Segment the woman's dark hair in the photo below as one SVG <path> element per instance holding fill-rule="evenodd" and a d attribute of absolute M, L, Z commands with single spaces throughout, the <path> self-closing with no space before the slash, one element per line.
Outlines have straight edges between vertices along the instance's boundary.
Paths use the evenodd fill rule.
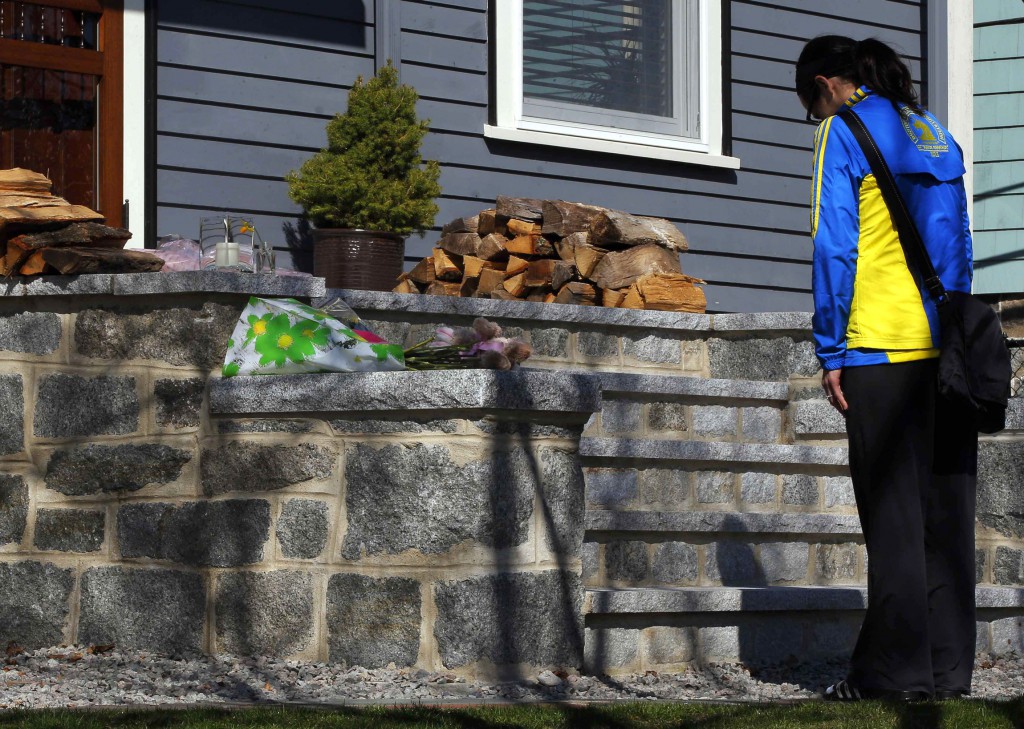
<path fill-rule="evenodd" d="M 818 94 L 814 79 L 818 75 L 828 78 L 836 76 L 843 77 L 860 86 L 865 85 L 873 91 L 895 103 L 905 104 L 918 113 L 922 111 L 909 69 L 896 51 L 886 44 L 874 38 L 857 41 L 847 37 L 835 35 L 823 35 L 810 40 L 803 48 L 796 65 L 796 90 L 801 99 L 812 104 Z"/>

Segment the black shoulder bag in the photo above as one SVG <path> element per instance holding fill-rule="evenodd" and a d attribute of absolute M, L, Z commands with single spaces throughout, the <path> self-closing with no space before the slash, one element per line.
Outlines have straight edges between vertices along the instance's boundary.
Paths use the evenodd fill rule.
<path fill-rule="evenodd" d="M 966 417 L 972 417 L 978 430 L 983 433 L 995 433 L 1005 428 L 1005 413 L 1010 392 L 1011 366 L 1009 350 L 997 316 L 989 305 L 968 293 L 945 290 L 933 266 L 916 225 L 910 215 L 889 168 L 863 122 L 852 109 L 846 108 L 839 114 L 861 146 L 878 184 L 898 234 L 910 272 L 923 276 L 924 287 L 937 303 L 940 322 L 940 349 L 938 387 L 940 396 L 962 409 Z"/>

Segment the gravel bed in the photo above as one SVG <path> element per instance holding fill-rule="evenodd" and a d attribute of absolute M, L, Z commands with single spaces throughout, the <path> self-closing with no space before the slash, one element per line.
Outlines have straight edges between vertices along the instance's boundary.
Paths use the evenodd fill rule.
<path fill-rule="evenodd" d="M 649 699 L 676 700 L 774 701 L 814 698 L 824 686 L 843 675 L 845 667 L 840 663 L 770 667 L 752 670 L 736 664 L 711 664 L 678 672 L 610 677 L 546 672 L 496 684 L 469 680 L 454 673 L 395 668 L 371 669 L 316 662 L 221 656 L 175 659 L 137 652 L 60 647 L 10 655 L 0 671 L 0 709 L 146 704 L 151 705 L 227 704 L 273 702 L 322 703 L 470 703 L 478 701 L 593 701 Z M 975 698 L 1009 699 L 1024 695 L 1024 659 L 979 657 L 973 687 Z"/>

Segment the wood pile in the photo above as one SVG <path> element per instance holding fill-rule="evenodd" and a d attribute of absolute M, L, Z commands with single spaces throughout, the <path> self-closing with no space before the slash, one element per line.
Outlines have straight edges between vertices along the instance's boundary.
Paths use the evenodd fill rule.
<path fill-rule="evenodd" d="M 104 273 L 159 271 L 164 261 L 149 253 L 122 249 L 131 236 L 129 230 L 103 226 L 103 216 L 84 206 L 74 205 L 52 194 L 52 182 L 43 175 L 27 170 L 17 168 L 0 171 L 0 276 L 16 275 Z"/>
<path fill-rule="evenodd" d="M 704 281 L 682 274 L 678 255 L 688 247 L 683 234 L 668 220 L 632 215 L 619 211 L 572 202 L 498 196 L 495 207 L 471 217 L 457 219 L 444 226 L 441 238 L 431 255 L 400 276 L 395 292 L 404 293 L 455 296 L 704 313 L 707 304 L 703 291 L 695 285 Z"/>

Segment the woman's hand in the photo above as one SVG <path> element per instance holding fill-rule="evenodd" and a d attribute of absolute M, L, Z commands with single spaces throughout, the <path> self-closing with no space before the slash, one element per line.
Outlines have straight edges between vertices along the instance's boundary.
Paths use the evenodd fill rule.
<path fill-rule="evenodd" d="M 829 403 L 841 413 L 845 415 L 848 407 L 841 388 L 841 377 L 842 369 L 824 371 L 822 377 L 822 385 Z"/>

